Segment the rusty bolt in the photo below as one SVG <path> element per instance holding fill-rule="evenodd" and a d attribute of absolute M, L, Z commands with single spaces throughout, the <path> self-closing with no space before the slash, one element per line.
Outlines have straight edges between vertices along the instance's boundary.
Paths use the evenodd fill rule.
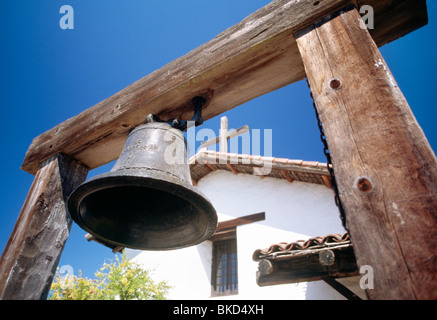
<path fill-rule="evenodd" d="M 359 177 L 357 183 L 358 190 L 359 190 L 362 192 L 369 192 L 371 191 L 373 187 L 371 182 L 367 178 L 363 177 Z"/>
<path fill-rule="evenodd" d="M 340 88 L 342 84 L 340 80 L 336 78 L 334 78 L 330 80 L 329 85 L 331 89 L 335 91 L 339 89 L 340 89 Z"/>

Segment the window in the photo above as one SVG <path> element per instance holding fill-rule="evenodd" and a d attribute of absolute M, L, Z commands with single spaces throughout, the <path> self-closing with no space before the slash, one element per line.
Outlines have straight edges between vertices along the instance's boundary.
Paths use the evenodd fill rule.
<path fill-rule="evenodd" d="M 211 285 L 211 296 L 222 296 L 238 294 L 238 277 L 237 244 L 236 227 L 242 225 L 252 223 L 258 221 L 265 220 L 265 213 L 262 212 L 224 221 L 218 223 L 217 229 L 213 236 L 208 240 L 212 242 L 212 262 Z"/>
<path fill-rule="evenodd" d="M 236 238 L 234 237 L 229 239 L 213 241 L 213 258 L 211 282 L 212 282 L 212 289 L 211 296 L 220 296 L 238 294 L 238 283 L 237 248 Z"/>

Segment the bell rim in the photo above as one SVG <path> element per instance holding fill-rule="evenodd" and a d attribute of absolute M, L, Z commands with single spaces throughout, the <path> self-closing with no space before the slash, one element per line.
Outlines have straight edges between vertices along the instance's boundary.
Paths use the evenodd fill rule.
<path fill-rule="evenodd" d="M 203 193 L 196 189 L 189 183 L 172 175 L 164 177 L 166 179 L 156 177 L 157 172 L 154 170 L 149 170 L 154 172 L 154 176 L 143 172 L 140 176 L 137 172 L 145 170 L 127 169 L 126 170 L 112 171 L 95 176 L 78 186 L 70 195 L 67 201 L 67 207 L 71 218 L 83 229 L 92 235 L 108 244 L 116 246 L 121 246 L 133 249 L 155 251 L 166 251 L 184 248 L 196 245 L 210 238 L 216 230 L 218 223 L 218 219 L 216 211 L 210 201 Z M 88 196 L 96 192 L 117 187 L 129 186 L 148 187 L 157 190 L 165 191 L 167 190 L 162 186 L 167 184 L 177 188 L 181 192 L 179 196 L 183 194 L 192 196 L 183 198 L 196 207 L 205 215 L 207 220 L 205 232 L 198 238 L 191 242 L 169 248 L 157 247 L 149 247 L 130 245 L 109 239 L 97 233 L 90 227 L 87 224 L 81 216 L 79 207 L 82 201 Z M 101 182 L 106 182 L 117 179 L 117 186 L 104 187 Z M 163 171 L 157 173 L 163 175 Z"/>

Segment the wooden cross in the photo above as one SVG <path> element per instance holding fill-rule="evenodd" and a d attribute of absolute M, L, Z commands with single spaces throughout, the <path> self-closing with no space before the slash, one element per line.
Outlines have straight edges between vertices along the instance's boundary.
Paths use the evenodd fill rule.
<path fill-rule="evenodd" d="M 164 118 L 190 119 L 192 111 L 190 101 L 195 96 L 203 96 L 207 101 L 202 116 L 207 120 L 259 96 L 307 77 L 309 82 L 326 136 L 358 266 L 371 266 L 374 270 L 374 289 L 365 290 L 370 299 L 437 299 L 437 245 L 436 240 L 437 220 L 437 159 L 377 47 L 397 39 L 427 23 L 426 0 L 275 0 L 207 43 L 134 83 L 113 96 L 35 138 L 28 150 L 21 168 L 36 176 L 0 261 L 0 299 L 45 299 L 72 222 L 65 208 L 65 201 L 72 189 L 85 179 L 88 171 L 116 159 L 119 155 L 130 130 L 145 122 L 149 112 Z M 375 14 L 374 31 L 363 28 L 358 10 L 365 5 L 372 6 Z M 355 7 L 345 9 L 351 3 Z"/>
<path fill-rule="evenodd" d="M 202 142 L 199 149 L 202 149 L 215 144 L 219 143 L 219 151 L 224 153 L 228 152 L 228 145 L 227 140 L 232 138 L 243 134 L 249 131 L 249 127 L 246 125 L 242 127 L 228 131 L 228 120 L 226 116 L 222 116 L 221 119 L 219 135 L 218 137 Z"/>

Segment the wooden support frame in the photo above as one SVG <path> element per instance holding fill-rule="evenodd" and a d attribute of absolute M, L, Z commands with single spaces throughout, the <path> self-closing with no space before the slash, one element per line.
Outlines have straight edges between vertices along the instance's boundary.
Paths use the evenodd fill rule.
<path fill-rule="evenodd" d="M 371 299 L 437 299 L 437 243 L 435 237 L 437 226 L 437 161 L 434 153 L 368 31 L 360 27 L 360 15 L 352 6 L 338 13 L 330 16 L 297 34 L 297 41 L 304 63 L 309 82 L 328 143 L 341 200 L 346 213 L 346 220 L 359 266 L 370 265 L 374 271 L 375 288 L 366 292 Z"/>
<path fill-rule="evenodd" d="M 89 169 L 66 155 L 59 154 L 44 162 L 38 171 L 12 233 L 0 259 L 0 300 L 24 300 L 47 299 L 53 277 L 71 228 L 72 220 L 67 212 L 65 203 L 72 190 L 85 180 Z"/>
<path fill-rule="evenodd" d="M 29 148 L 22 164 L 22 169 L 36 176 L 12 234 L 0 261 L 0 296 L 4 299 L 41 299 L 46 295 L 71 224 L 63 202 L 74 187 L 84 180 L 88 171 L 118 158 L 130 130 L 145 122 L 148 114 L 153 113 L 164 119 L 173 118 L 189 119 L 193 113 L 190 102 L 194 96 L 201 95 L 208 99 L 203 114 L 205 121 L 259 96 L 305 78 L 310 64 L 293 36 L 298 31 L 310 26 L 324 17 L 350 4 L 358 8 L 368 4 L 375 8 L 375 29 L 370 32 L 378 47 L 397 39 L 427 23 L 426 0 L 275 0 L 207 43 L 138 81 L 103 101 L 35 138 Z M 422 253 L 417 261 L 425 264 L 424 269 L 411 261 L 402 268 L 411 268 L 411 274 L 389 280 L 399 283 L 407 279 L 410 287 L 404 297 L 429 297 L 429 283 L 422 291 L 419 286 L 428 280 L 435 287 L 435 275 L 425 268 L 435 267 L 435 258 L 425 261 Z M 351 234 L 357 249 L 360 264 L 367 263 L 362 253 L 369 249 L 366 236 L 351 223 Z M 430 210 L 435 210 L 435 201 L 428 198 L 429 192 L 421 193 L 423 185 L 403 192 L 411 192 Z M 428 175 L 417 168 L 417 176 L 407 176 L 411 183 L 419 181 L 428 186 L 434 182 L 435 174 Z M 397 202 L 391 211 L 396 220 L 403 210 L 410 211 L 416 206 L 411 202 Z M 401 224 L 399 231 L 405 238 L 398 237 L 399 247 L 405 248 L 417 232 L 404 232 L 405 227 Z M 393 240 L 393 229 L 386 238 L 384 227 L 374 229 L 368 238 L 377 235 L 380 240 Z M 63 220 L 53 243 L 53 234 L 45 228 L 58 219 Z M 428 156 L 424 154 L 417 165 L 426 166 L 427 173 L 435 169 L 435 163 L 427 162 Z M 349 187 L 347 178 L 345 184 L 339 184 L 342 199 L 348 196 Z M 390 270 L 383 262 L 376 275 L 382 279 Z M 381 187 L 379 176 L 374 176 L 371 181 L 373 193 Z M 345 203 L 350 215 L 349 222 L 355 218 L 350 213 L 362 208 Z M 309 79 L 317 98 L 317 81 Z M 382 280 L 382 290 L 390 290 L 388 281 Z M 413 219 L 404 222 L 410 226 L 419 224 Z M 31 250 L 37 242 L 45 249 Z M 380 289 L 372 298 L 384 297 Z M 421 149 L 410 140 L 416 151 Z M 370 212 L 372 207 L 368 205 L 365 212 Z M 425 243 L 425 235 L 419 243 Z M 375 267 L 379 262 L 371 260 Z M 366 223 L 373 225 L 367 218 Z M 342 155 L 333 150 L 333 154 Z"/>
<path fill-rule="evenodd" d="M 302 61 L 293 33 L 352 3 L 358 8 L 365 5 L 375 6 L 375 29 L 370 32 L 379 46 L 397 39 L 427 23 L 426 0 L 321 0 L 275 0 L 203 45 L 134 83 L 112 96 L 35 138 L 27 151 L 22 167 L 24 171 L 35 174 L 42 162 L 58 153 L 67 154 L 93 169 L 117 159 L 130 130 L 145 122 L 149 113 L 158 114 L 162 119 L 173 118 L 191 119 L 192 113 L 191 101 L 194 96 L 203 95 L 208 101 L 203 110 L 203 118 L 207 120 L 259 96 L 305 78 L 305 72 Z"/>

